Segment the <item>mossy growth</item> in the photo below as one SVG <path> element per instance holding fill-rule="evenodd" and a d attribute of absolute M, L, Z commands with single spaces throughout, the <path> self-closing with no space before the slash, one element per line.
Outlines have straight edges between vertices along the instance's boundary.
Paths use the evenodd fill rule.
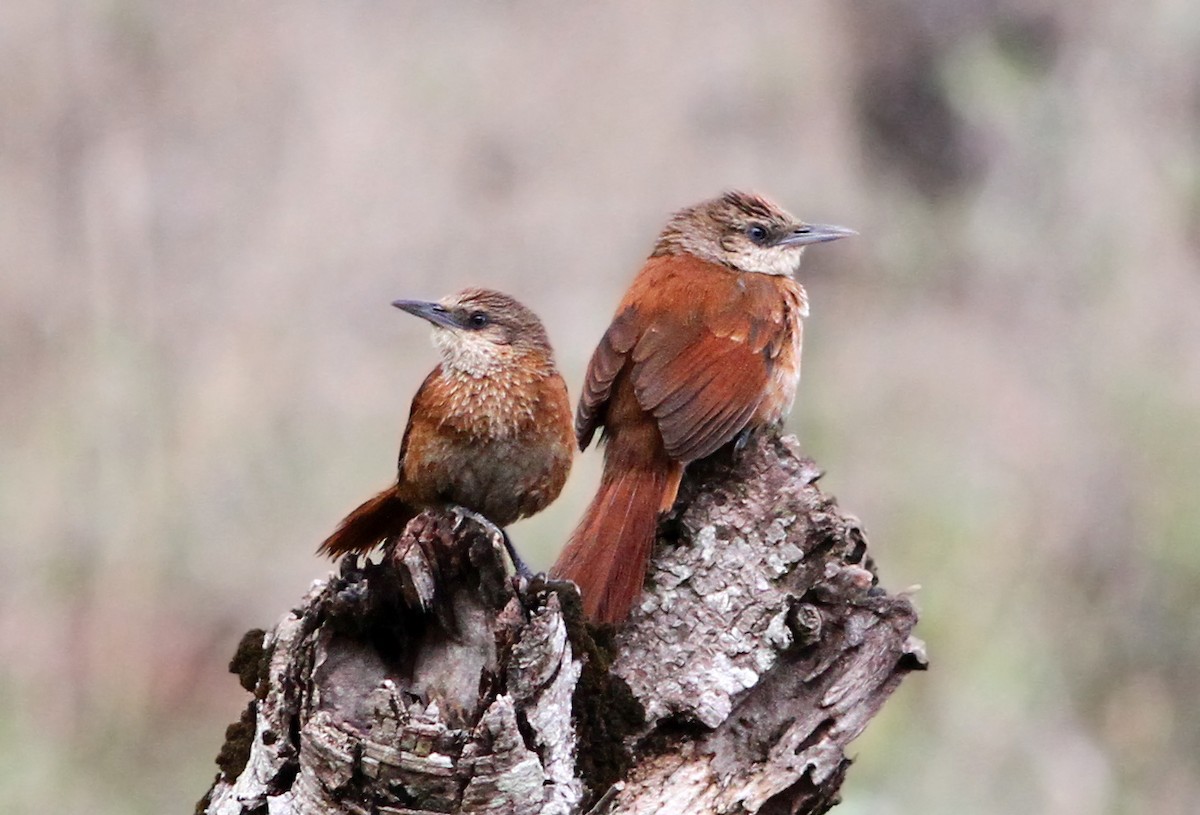
<path fill-rule="evenodd" d="M 249 758 L 255 735 L 256 715 L 255 702 L 250 702 L 237 722 L 230 724 L 226 729 L 225 740 L 216 759 L 217 764 L 226 779 L 233 779 L 238 777 L 244 768 Z"/>
<path fill-rule="evenodd" d="M 217 782 L 219 782 L 222 776 L 219 772 L 215 777 L 213 783 L 194 807 L 193 815 L 204 815 L 211 801 L 212 792 Z"/>
<path fill-rule="evenodd" d="M 270 656 L 270 650 L 264 647 L 266 631 L 256 628 L 248 631 L 243 635 L 229 664 L 229 671 L 238 676 L 240 685 L 246 690 L 255 694 L 256 698 L 261 699 L 265 692 Z"/>
<path fill-rule="evenodd" d="M 256 730 L 256 701 L 250 701 L 238 720 L 226 727 L 225 740 L 215 760 L 221 772 L 214 778 L 214 783 L 196 805 L 194 815 L 201 815 L 208 807 L 214 785 L 223 778 L 232 780 L 240 774 L 248 762 Z M 246 632 L 241 639 L 229 664 L 229 671 L 238 676 L 240 685 L 260 700 L 265 696 L 271 650 L 263 646 L 267 632 L 256 628 Z"/>
<path fill-rule="evenodd" d="M 615 654 L 613 626 L 595 626 L 587 621 L 578 592 L 572 584 L 561 581 L 545 581 L 540 583 L 536 580 L 530 591 L 548 590 L 557 593 L 573 652 L 584 662 L 573 697 L 573 712 L 578 740 L 577 769 L 595 798 L 624 777 L 633 762 L 633 756 L 624 744 L 625 738 L 639 730 L 645 722 L 645 710 L 623 680 L 609 673 Z"/>

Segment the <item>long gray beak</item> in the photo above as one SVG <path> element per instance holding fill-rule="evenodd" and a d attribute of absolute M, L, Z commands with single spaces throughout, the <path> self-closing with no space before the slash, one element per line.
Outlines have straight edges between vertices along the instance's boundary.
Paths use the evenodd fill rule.
<path fill-rule="evenodd" d="M 856 231 L 841 226 L 821 224 L 802 224 L 794 229 L 776 243 L 781 246 L 800 246 L 836 240 L 844 237 L 858 235 Z"/>
<path fill-rule="evenodd" d="M 395 307 L 426 320 L 435 325 L 451 328 L 459 326 L 455 318 L 441 303 L 415 300 L 396 300 L 391 304 Z"/>

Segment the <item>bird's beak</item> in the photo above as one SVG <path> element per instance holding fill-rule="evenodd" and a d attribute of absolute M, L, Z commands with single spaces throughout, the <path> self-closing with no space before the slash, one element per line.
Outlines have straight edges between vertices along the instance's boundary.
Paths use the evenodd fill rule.
<path fill-rule="evenodd" d="M 803 224 L 793 228 L 790 232 L 777 242 L 777 245 L 791 247 L 800 246 L 836 240 L 844 237 L 858 235 L 856 231 L 841 226 L 821 224 Z"/>
<path fill-rule="evenodd" d="M 453 315 L 440 303 L 415 300 L 396 300 L 391 304 L 395 307 L 426 320 L 435 325 L 450 328 L 459 327 Z"/>

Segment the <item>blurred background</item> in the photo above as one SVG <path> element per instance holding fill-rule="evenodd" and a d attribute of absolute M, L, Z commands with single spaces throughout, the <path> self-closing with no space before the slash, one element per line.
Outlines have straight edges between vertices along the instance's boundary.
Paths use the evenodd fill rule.
<path fill-rule="evenodd" d="M 1200 795 L 1200 8 L 1185 0 L 1140 3 L 962 0 L 765 3 L 337 3 L 8 0 L 0 10 L 0 806 L 6 813 L 187 813 L 211 781 L 224 730 L 248 699 L 225 667 L 243 630 L 270 626 L 329 568 L 312 551 L 348 509 L 390 480 L 410 396 L 436 360 L 424 325 L 388 307 L 395 297 L 436 297 L 473 283 L 513 292 L 545 318 L 573 394 L 616 303 L 670 211 L 735 186 L 765 192 L 805 219 L 853 225 L 861 237 L 809 250 L 801 277 L 810 291 L 803 386 L 790 426 L 828 474 L 822 484 L 865 521 L 884 584 L 896 591 L 916 583 L 933 670 L 910 677 L 860 741 L 839 813 L 1193 813 Z M 511 531 L 534 565 L 548 565 L 596 484 L 598 455 L 587 453 L 555 507 Z"/>

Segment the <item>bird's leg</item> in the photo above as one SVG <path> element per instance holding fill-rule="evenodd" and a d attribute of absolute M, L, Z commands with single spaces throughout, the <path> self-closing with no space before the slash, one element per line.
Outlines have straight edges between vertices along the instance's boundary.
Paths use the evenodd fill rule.
<path fill-rule="evenodd" d="M 516 575 L 521 578 L 530 579 L 533 577 L 533 572 L 520 556 L 506 531 L 500 530 L 507 551 L 512 561 Z"/>
<path fill-rule="evenodd" d="M 734 460 L 737 460 L 742 452 L 749 443 L 753 437 L 757 427 L 746 427 L 736 435 L 733 447 Z"/>
<path fill-rule="evenodd" d="M 749 442 L 753 431 L 751 428 L 745 428 L 736 435 L 733 449 L 736 456 L 739 455 Z"/>
<path fill-rule="evenodd" d="M 742 452 L 755 437 L 760 432 L 768 433 L 777 436 L 781 433 L 784 423 L 781 419 L 774 422 L 745 427 L 735 436 L 733 446 L 733 457 L 736 462 Z"/>
<path fill-rule="evenodd" d="M 524 578 L 530 578 L 534 575 L 528 566 L 519 555 L 507 532 L 479 513 L 457 506 L 456 508 L 464 517 L 468 517 L 475 521 L 496 536 L 500 537 L 511 560 L 517 575 Z"/>

